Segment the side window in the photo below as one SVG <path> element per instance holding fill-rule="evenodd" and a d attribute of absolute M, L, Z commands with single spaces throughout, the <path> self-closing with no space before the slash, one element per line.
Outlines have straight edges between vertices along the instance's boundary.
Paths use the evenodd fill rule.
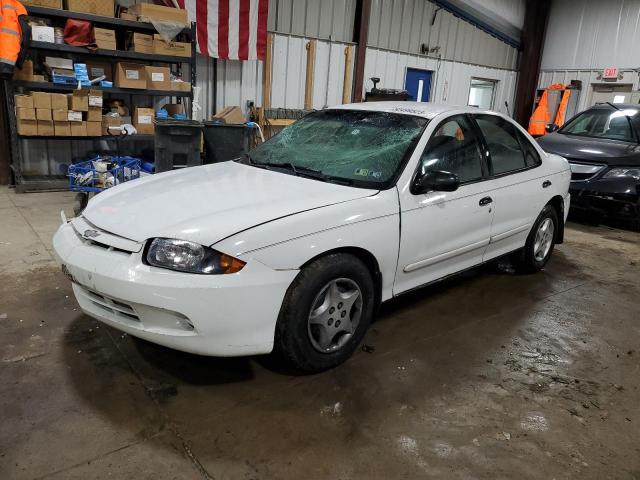
<path fill-rule="evenodd" d="M 497 175 L 525 168 L 525 157 L 517 137 L 517 131 L 514 125 L 503 118 L 491 115 L 477 115 L 475 118 L 486 140 L 491 158 L 492 174 Z"/>
<path fill-rule="evenodd" d="M 516 130 L 521 145 L 524 151 L 525 163 L 527 167 L 531 167 L 536 166 L 541 164 L 541 160 L 539 155 L 537 151 L 528 138 L 519 131 Z"/>
<path fill-rule="evenodd" d="M 482 178 L 482 162 L 478 140 L 465 116 L 459 115 L 450 118 L 440 125 L 430 138 L 421 157 L 421 173 L 440 170 L 450 172 L 457 175 L 461 183 L 473 181 Z"/>

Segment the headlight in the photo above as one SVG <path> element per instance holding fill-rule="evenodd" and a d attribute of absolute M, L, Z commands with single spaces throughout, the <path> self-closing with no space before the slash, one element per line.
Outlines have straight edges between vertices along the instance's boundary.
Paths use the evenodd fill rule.
<path fill-rule="evenodd" d="M 147 262 L 153 266 L 184 272 L 204 274 L 227 274 L 239 272 L 244 266 L 246 262 L 193 242 L 175 239 L 157 238 L 152 240 L 147 251 L 146 258 Z"/>
<path fill-rule="evenodd" d="M 607 172 L 602 178 L 633 178 L 640 181 L 640 168 L 636 167 L 632 167 L 630 168 L 614 168 Z"/>

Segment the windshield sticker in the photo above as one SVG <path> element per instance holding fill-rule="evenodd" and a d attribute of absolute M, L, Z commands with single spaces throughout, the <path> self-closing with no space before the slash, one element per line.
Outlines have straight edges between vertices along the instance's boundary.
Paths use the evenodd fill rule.
<path fill-rule="evenodd" d="M 354 171 L 355 175 L 369 177 L 379 178 L 382 176 L 382 172 L 378 171 L 374 171 L 369 169 L 363 168 L 359 168 Z"/>
<path fill-rule="evenodd" d="M 427 113 L 425 110 L 405 107 L 396 107 L 391 109 L 392 112 L 405 113 L 409 113 L 414 114 L 423 115 Z"/>

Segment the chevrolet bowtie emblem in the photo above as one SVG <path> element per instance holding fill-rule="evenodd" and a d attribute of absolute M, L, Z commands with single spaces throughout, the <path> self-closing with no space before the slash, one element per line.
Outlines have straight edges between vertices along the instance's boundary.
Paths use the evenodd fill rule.
<path fill-rule="evenodd" d="M 88 238 L 94 238 L 100 235 L 101 234 L 97 231 L 92 229 L 87 229 L 89 230 L 85 230 L 83 234 L 83 237 Z"/>

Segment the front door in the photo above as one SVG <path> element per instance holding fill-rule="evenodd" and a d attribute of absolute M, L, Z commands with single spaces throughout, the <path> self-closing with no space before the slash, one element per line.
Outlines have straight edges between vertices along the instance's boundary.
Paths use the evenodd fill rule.
<path fill-rule="evenodd" d="M 414 101 L 425 102 L 429 101 L 430 95 L 431 79 L 432 73 L 431 71 L 412 68 L 407 68 L 405 82 L 405 89 L 409 94 L 409 100 Z"/>
<path fill-rule="evenodd" d="M 493 202 L 487 191 L 492 183 L 485 180 L 487 172 L 482 158 L 480 142 L 471 123 L 466 115 L 455 115 L 441 121 L 436 127 L 422 154 L 418 166 L 423 171 L 442 170 L 457 174 L 461 183 L 458 189 L 452 192 L 433 191 L 425 194 L 414 195 L 407 188 L 399 192 L 401 213 L 401 235 L 399 259 L 394 287 L 394 295 L 473 266 L 482 262 L 483 254 L 489 242 L 490 231 L 494 208 Z"/>

